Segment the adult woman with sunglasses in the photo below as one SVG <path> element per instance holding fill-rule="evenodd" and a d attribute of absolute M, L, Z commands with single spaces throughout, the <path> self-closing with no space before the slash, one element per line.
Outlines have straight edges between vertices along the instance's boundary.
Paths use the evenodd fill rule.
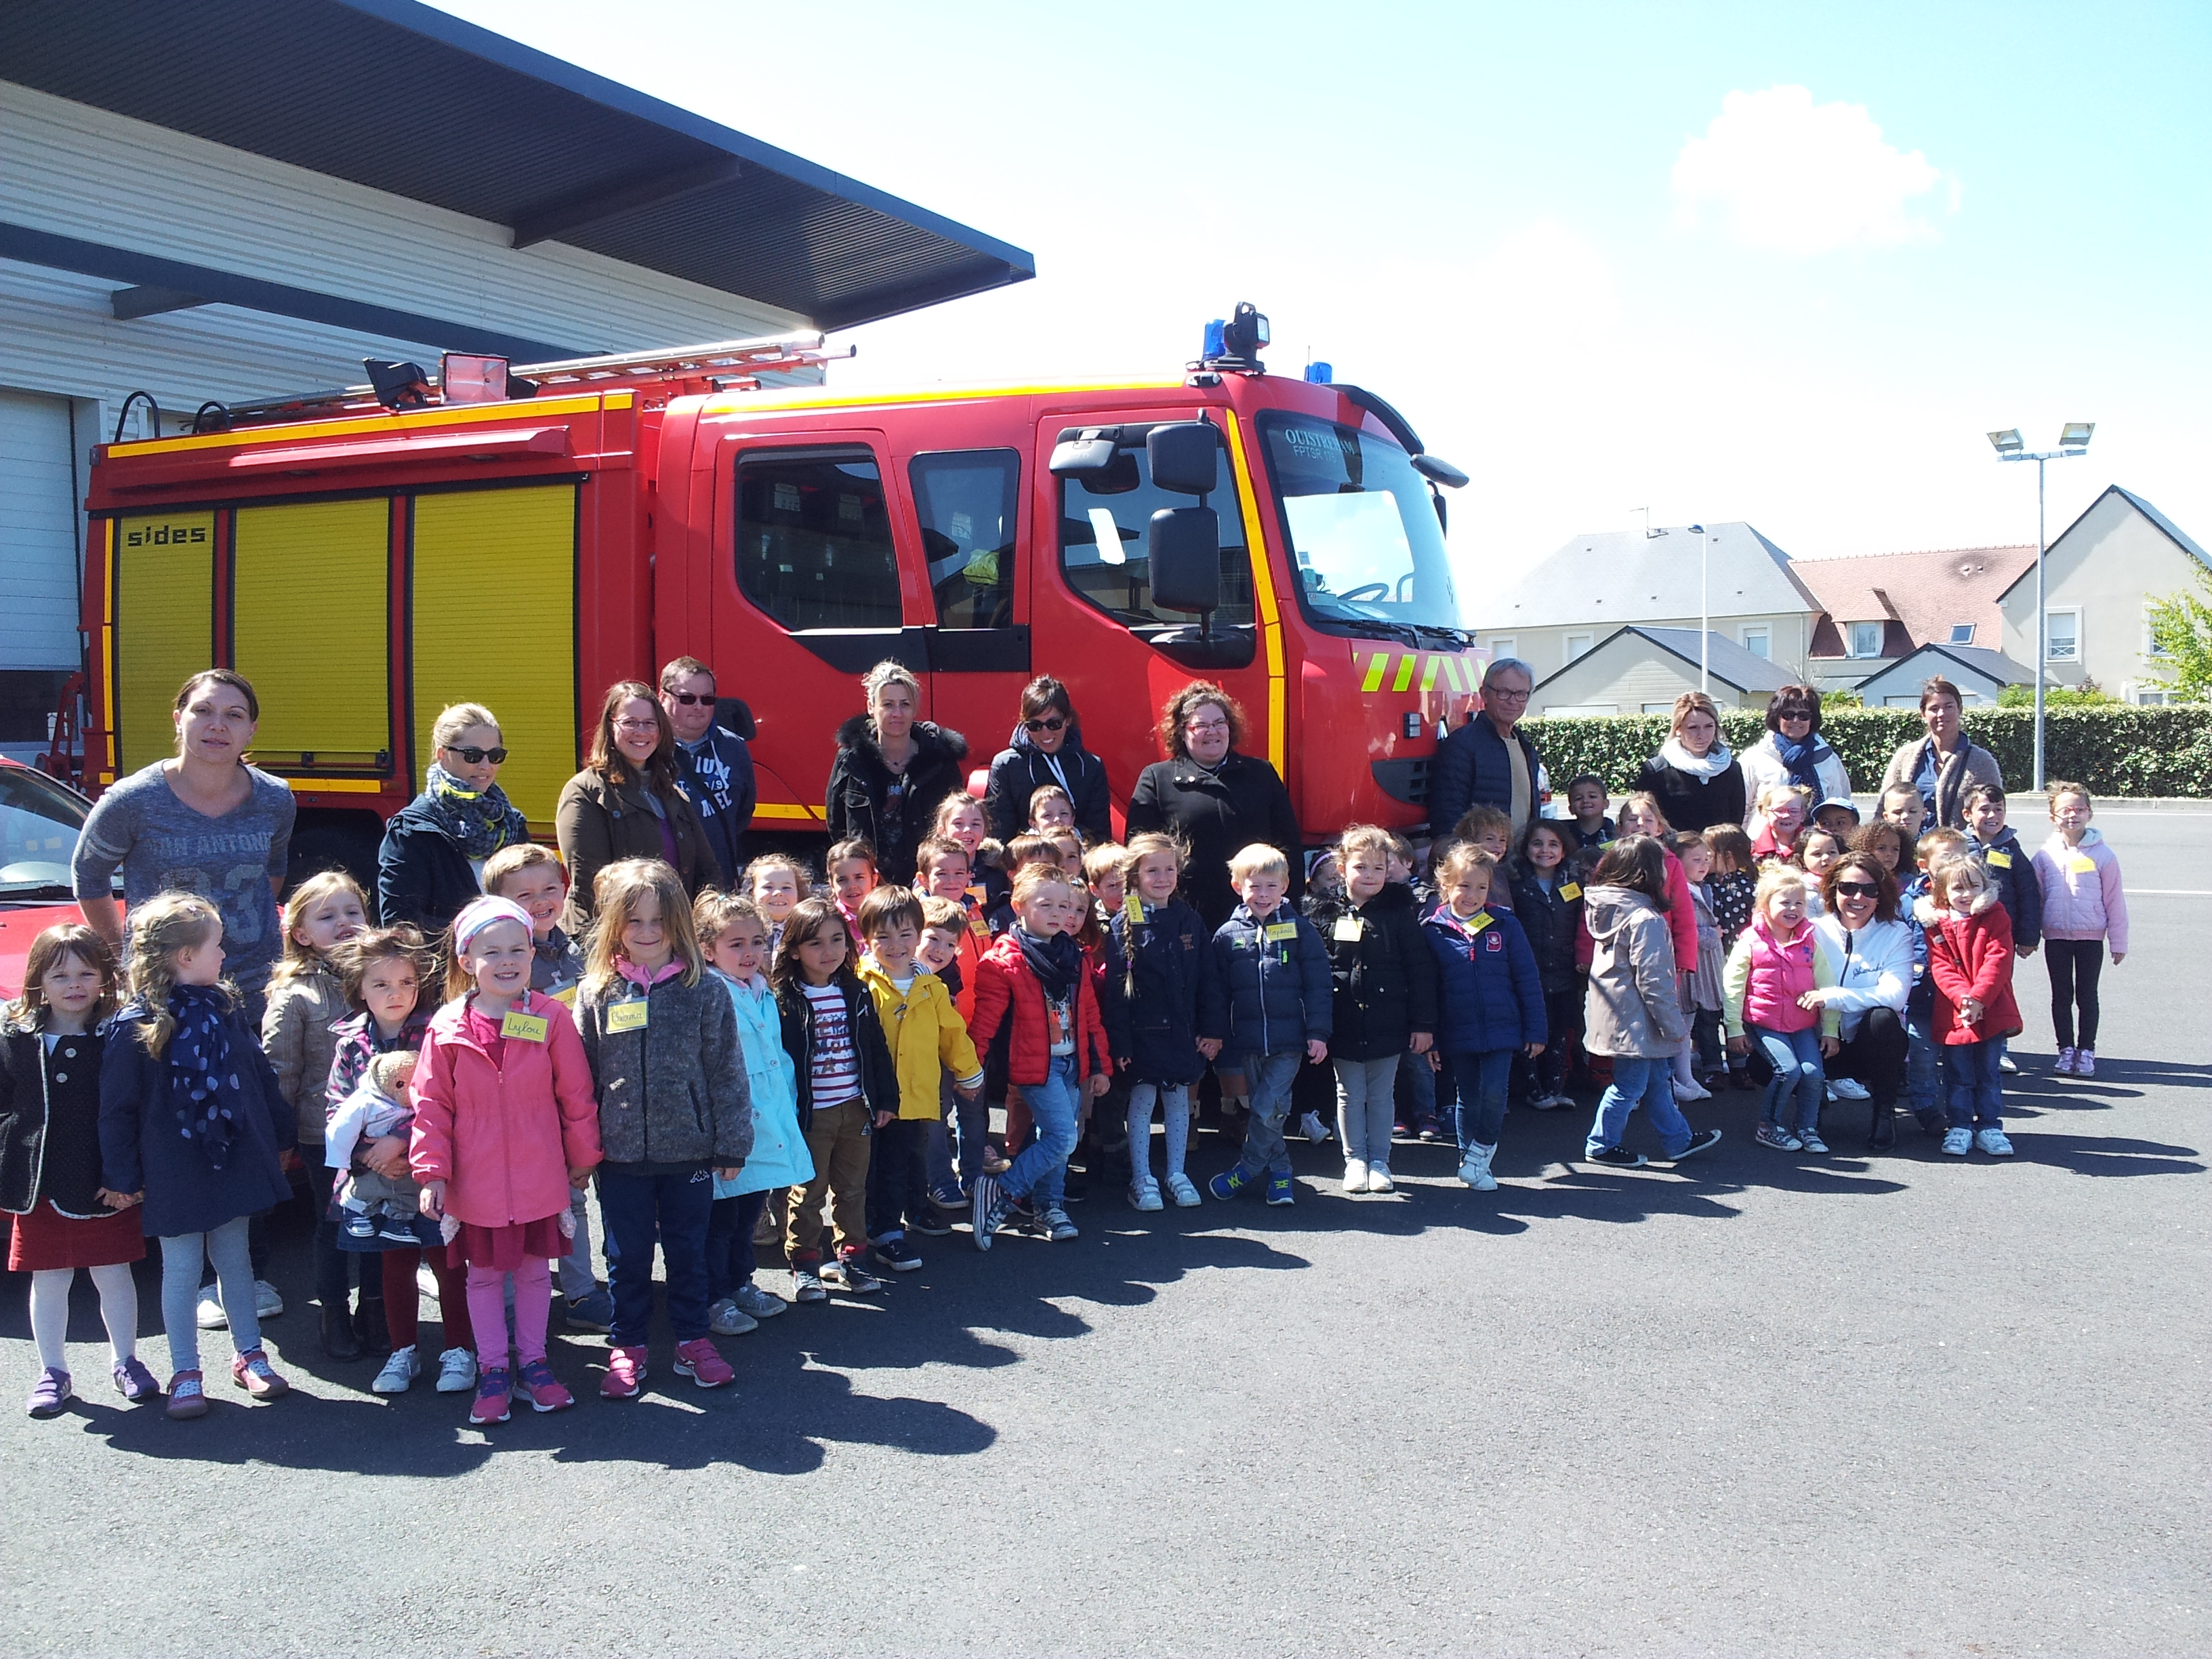
<path fill-rule="evenodd" d="M 410 921 L 432 937 L 446 929 L 460 909 L 480 894 L 483 863 L 500 848 L 529 840 L 528 823 L 495 781 L 507 754 L 495 716 L 478 703 L 460 703 L 442 709 L 432 725 L 433 757 L 421 794 L 390 820 L 380 850 L 377 888 L 380 918 L 386 926 Z"/>
<path fill-rule="evenodd" d="M 1785 685 L 1773 694 L 1765 716 L 1766 733 L 1739 756 L 1748 810 L 1745 816 L 1746 830 L 1756 839 L 1765 822 L 1755 806 L 1761 791 L 1771 785 L 1793 785 L 1804 791 L 1808 810 L 1829 800 L 1850 799 L 1853 786 L 1844 762 L 1820 736 L 1820 700 L 1818 690 L 1805 685 Z"/>
<path fill-rule="evenodd" d="M 1076 827 L 1088 847 L 1112 841 L 1108 778 L 1104 763 L 1084 749 L 1080 727 L 1066 685 L 1050 675 L 1034 678 L 1022 691 L 1019 720 L 1006 747 L 991 763 L 986 805 L 993 836 L 1007 842 L 1028 826 L 1030 796 L 1039 788 L 1056 785 L 1067 793 L 1073 805 Z"/>
<path fill-rule="evenodd" d="M 691 897 L 715 878 L 718 866 L 701 818 L 680 781 L 673 727 L 653 687 L 635 680 L 618 682 L 607 690 L 589 747 L 586 766 L 563 787 L 555 810 L 556 840 L 571 884 L 562 927 L 578 941 L 585 940 L 597 907 L 593 888 L 598 873 L 611 863 L 630 858 L 659 859 L 673 867 Z"/>
<path fill-rule="evenodd" d="M 1802 1000 L 1807 1007 L 1830 1006 L 1840 1012 L 1842 1049 L 1826 1064 L 1828 1079 L 1850 1079 L 1864 1085 L 1872 1102 L 1869 1150 L 1886 1151 L 1894 1144 L 1894 1106 L 1904 1080 L 1908 1046 L 1904 1016 L 1913 979 L 1911 929 L 1899 915 L 1899 892 L 1892 874 L 1870 854 L 1848 852 L 1832 866 L 1820 884 L 1825 912 L 1814 924 L 1838 969 L 1838 984 L 1807 992 Z"/>

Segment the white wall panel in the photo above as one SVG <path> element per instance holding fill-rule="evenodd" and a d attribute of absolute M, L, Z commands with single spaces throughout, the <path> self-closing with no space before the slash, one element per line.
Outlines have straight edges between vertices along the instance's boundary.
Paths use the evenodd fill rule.
<path fill-rule="evenodd" d="M 78 664 L 76 513 L 72 500 L 70 403 L 64 398 L 38 396 L 0 386 L 0 669 L 74 669 Z"/>

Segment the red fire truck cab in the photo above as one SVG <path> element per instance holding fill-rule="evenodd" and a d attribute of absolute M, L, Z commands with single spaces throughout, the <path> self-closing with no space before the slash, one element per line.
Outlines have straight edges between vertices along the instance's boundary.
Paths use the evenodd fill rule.
<path fill-rule="evenodd" d="M 1267 374 L 1257 362 L 1265 322 L 1245 307 L 1186 373 L 1138 381 L 860 392 L 769 385 L 763 376 L 824 360 L 818 336 L 518 368 L 447 360 L 436 381 L 409 365 L 371 365 L 378 388 L 204 416 L 198 434 L 105 446 L 94 465 L 83 623 L 90 648 L 82 780 L 94 789 L 172 751 L 171 699 L 188 673 L 231 665 L 254 681 L 264 708 L 254 757 L 298 793 L 300 860 L 371 869 L 382 822 L 419 789 L 435 713 L 459 700 L 492 708 L 510 754 L 501 781 L 542 833 L 587 743 L 605 687 L 686 653 L 708 662 L 760 770 L 758 830 L 819 834 L 836 726 L 861 708 L 856 678 L 885 657 L 916 672 L 927 717 L 967 734 L 979 765 L 1009 738 L 1024 682 L 1047 671 L 1066 681 L 1121 802 L 1158 750 L 1156 713 L 1173 690 L 1199 676 L 1221 682 L 1247 712 L 1245 746 L 1283 773 L 1311 843 L 1354 821 L 1417 824 L 1440 724 L 1471 709 L 1480 671 L 1453 590 L 1437 485 L 1464 483 L 1383 401 L 1358 388 Z"/>

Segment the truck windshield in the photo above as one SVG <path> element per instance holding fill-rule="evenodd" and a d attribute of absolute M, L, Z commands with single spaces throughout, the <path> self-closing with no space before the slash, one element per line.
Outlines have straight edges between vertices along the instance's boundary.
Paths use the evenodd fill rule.
<path fill-rule="evenodd" d="M 1429 491 L 1403 449 L 1386 438 L 1311 416 L 1272 412 L 1259 417 L 1266 453 L 1305 609 L 1315 620 L 1457 629 L 1463 626 L 1441 527 Z"/>

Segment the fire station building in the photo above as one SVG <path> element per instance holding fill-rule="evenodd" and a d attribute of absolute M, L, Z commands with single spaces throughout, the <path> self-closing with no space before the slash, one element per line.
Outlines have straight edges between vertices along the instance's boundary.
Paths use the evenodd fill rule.
<path fill-rule="evenodd" d="M 88 452 L 100 441 L 190 430 L 196 409 L 362 383 L 365 357 L 418 361 L 434 375 L 441 350 L 501 355 L 519 365 L 617 351 L 851 325 L 1030 277 L 1030 255 L 789 153 L 410 0 L 14 0 L 0 11 L 0 750 L 25 756 L 42 747 L 63 682 L 81 666 L 77 600 Z"/>

